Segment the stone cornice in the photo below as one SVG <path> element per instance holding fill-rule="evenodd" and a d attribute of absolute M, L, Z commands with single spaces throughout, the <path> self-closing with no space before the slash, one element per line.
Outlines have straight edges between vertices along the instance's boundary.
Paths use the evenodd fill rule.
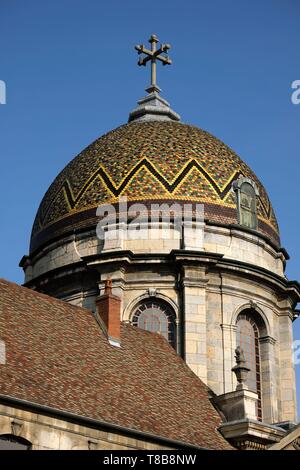
<path fill-rule="evenodd" d="M 259 338 L 259 343 L 267 343 L 273 345 L 277 344 L 276 343 L 276 339 L 270 336 L 264 336 Z"/>
<path fill-rule="evenodd" d="M 229 324 L 220 324 L 221 329 L 224 331 L 229 331 L 236 332 L 237 328 L 237 325 Z"/>
<path fill-rule="evenodd" d="M 279 442 L 285 435 L 286 431 L 279 427 L 258 421 L 247 419 L 229 422 L 228 422 L 221 425 L 219 429 L 223 436 L 236 447 L 240 449 L 257 449 L 264 450 L 272 444 Z"/>
<path fill-rule="evenodd" d="M 183 266 L 195 266 L 201 264 L 205 265 L 210 269 L 225 270 L 232 273 L 245 276 L 256 280 L 261 283 L 276 285 L 277 289 L 286 295 L 288 293 L 292 296 L 294 305 L 300 301 L 300 284 L 296 281 L 289 281 L 282 277 L 264 268 L 256 266 L 252 264 L 226 258 L 221 254 L 202 251 L 182 250 L 173 250 L 169 253 L 140 253 L 136 254 L 129 250 L 119 250 L 82 257 L 82 262 L 80 262 L 58 268 L 41 275 L 28 282 L 25 286 L 30 287 L 49 278 L 49 274 L 61 273 L 72 270 L 77 267 L 82 269 L 85 264 L 88 268 L 95 269 L 103 265 L 116 264 L 125 266 L 129 265 L 149 263 L 147 264 L 168 263 L 176 265 L 179 269 Z"/>
<path fill-rule="evenodd" d="M 268 449 L 271 450 L 284 450 L 288 449 L 289 451 L 292 446 L 295 450 L 300 450 L 300 424 L 298 424 L 289 431 L 283 439 L 279 442 L 273 445 Z"/>

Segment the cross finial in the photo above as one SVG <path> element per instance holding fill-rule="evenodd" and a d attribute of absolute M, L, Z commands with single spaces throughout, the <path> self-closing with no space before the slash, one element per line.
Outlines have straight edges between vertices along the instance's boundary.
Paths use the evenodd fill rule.
<path fill-rule="evenodd" d="M 138 52 L 138 54 L 145 54 L 145 56 L 139 58 L 138 65 L 141 66 L 146 66 L 147 62 L 151 60 L 151 85 L 145 90 L 149 93 L 155 92 L 159 93 L 161 91 L 156 82 L 156 61 L 161 61 L 163 65 L 168 65 L 172 64 L 172 60 L 168 58 L 167 51 L 172 47 L 168 44 L 161 44 L 157 50 L 157 44 L 159 41 L 156 35 L 152 34 L 148 42 L 151 44 L 151 50 L 147 49 L 144 45 L 136 45 L 135 48 Z"/>

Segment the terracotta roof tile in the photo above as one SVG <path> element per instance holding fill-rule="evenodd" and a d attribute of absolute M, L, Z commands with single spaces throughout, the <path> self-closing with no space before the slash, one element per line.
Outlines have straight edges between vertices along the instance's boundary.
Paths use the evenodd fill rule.
<path fill-rule="evenodd" d="M 121 339 L 121 348 L 112 347 L 103 334 L 91 311 L 71 305 L 4 280 L 0 280 L 0 339 L 6 343 L 6 365 L 0 365 L 0 394 L 10 396 L 117 425 L 212 449 L 226 449 L 230 447 L 217 430 L 221 423 L 221 418 L 209 401 L 209 391 L 161 336 L 144 331 L 127 324 L 122 324 Z"/>

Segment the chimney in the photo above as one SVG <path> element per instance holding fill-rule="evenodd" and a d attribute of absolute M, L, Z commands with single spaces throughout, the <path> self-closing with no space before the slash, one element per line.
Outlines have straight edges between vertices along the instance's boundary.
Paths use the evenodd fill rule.
<path fill-rule="evenodd" d="M 112 283 L 111 279 L 105 280 L 105 291 L 103 295 L 99 296 L 96 302 L 97 312 L 99 321 L 104 332 L 107 336 L 110 344 L 114 346 L 120 347 L 120 307 L 121 301 L 119 297 L 112 294 Z"/>

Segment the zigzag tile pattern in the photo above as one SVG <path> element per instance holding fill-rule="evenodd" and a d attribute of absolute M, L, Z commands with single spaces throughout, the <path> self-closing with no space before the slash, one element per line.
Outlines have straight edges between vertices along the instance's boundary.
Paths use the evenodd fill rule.
<path fill-rule="evenodd" d="M 135 122 L 120 127 L 99 138 L 71 161 L 55 180 L 45 195 L 39 208 L 33 228 L 32 239 L 39 233 L 39 241 L 43 238 L 40 232 L 51 225 L 63 219 L 70 221 L 70 217 L 106 202 L 116 203 L 119 195 L 127 195 L 129 200 L 167 200 L 174 199 L 214 204 L 218 209 L 217 219 L 222 221 L 222 206 L 224 210 L 224 222 L 228 223 L 228 208 L 235 208 L 235 200 L 231 190 L 232 183 L 240 174 L 253 179 L 259 187 L 258 216 L 265 227 L 269 227 L 268 236 L 272 232 L 278 238 L 278 227 L 274 213 L 265 189 L 251 170 L 230 148 L 207 132 L 196 127 L 175 122 Z M 210 210 L 209 218 L 214 220 L 213 214 Z M 232 223 L 236 223 L 236 216 L 232 216 Z"/>

